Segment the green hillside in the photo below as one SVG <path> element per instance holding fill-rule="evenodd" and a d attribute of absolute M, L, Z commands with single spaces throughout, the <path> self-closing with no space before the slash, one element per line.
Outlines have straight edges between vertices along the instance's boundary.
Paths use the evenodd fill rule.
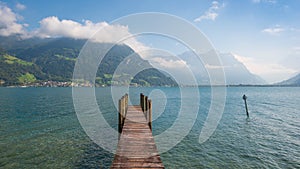
<path fill-rule="evenodd" d="M 15 42 L 7 48 L 5 53 L 2 49 L 0 59 L 0 73 L 1 85 L 17 85 L 29 83 L 37 81 L 71 81 L 73 75 L 73 71 L 77 56 L 78 56 L 81 49 L 85 42 L 85 40 L 79 40 L 64 38 L 60 38 L 56 39 L 48 39 L 44 41 L 40 40 L 38 44 L 28 44 L 27 46 L 20 42 Z M 96 83 L 100 85 L 112 85 L 112 77 L 119 64 L 128 56 L 135 52 L 129 47 L 125 45 L 115 45 L 105 56 L 99 66 L 97 74 Z M 141 72 L 134 77 L 129 77 L 130 82 L 123 82 L 119 84 L 135 83 L 139 85 L 163 86 L 168 85 L 172 86 L 176 85 L 174 80 L 157 70 L 153 68 Z M 152 67 L 149 63 L 141 58 L 138 54 L 135 54 L 134 62 L 129 62 L 132 64 L 146 65 L 148 67 Z M 128 75 L 123 71 L 119 76 L 121 78 Z M 23 44 L 14 49 L 12 46 L 13 44 Z M 100 47 L 108 44 L 102 43 L 104 44 L 96 44 Z M 29 43 L 32 41 L 28 40 L 26 41 Z M 37 40 L 33 41 L 37 43 Z"/>
<path fill-rule="evenodd" d="M 26 84 L 34 82 L 38 79 L 45 79 L 45 74 L 40 70 L 38 66 L 31 62 L 29 62 L 19 59 L 15 57 L 2 52 L 0 55 L 0 85 L 7 85 L 5 86 L 14 85 L 19 85 Z"/>

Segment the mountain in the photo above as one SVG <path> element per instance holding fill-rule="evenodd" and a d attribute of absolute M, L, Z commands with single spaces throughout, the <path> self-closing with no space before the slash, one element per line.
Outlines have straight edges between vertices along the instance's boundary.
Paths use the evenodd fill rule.
<path fill-rule="evenodd" d="M 257 75 L 254 74 L 250 72 L 242 62 L 238 61 L 232 53 L 221 53 L 219 54 L 221 61 L 222 59 L 222 64 L 223 64 L 226 77 L 227 84 L 252 84 L 257 85 L 266 84 L 267 82 Z"/>
<path fill-rule="evenodd" d="M 49 39 L 41 38 L 36 38 L 38 37 L 33 38 L 23 39 L 18 35 L 12 35 L 10 36 L 0 36 L 0 44 L 1 48 L 8 50 L 15 49 L 22 49 L 32 47 L 43 43 L 47 43 L 47 42 L 55 40 L 56 39 L 47 38 Z"/>
<path fill-rule="evenodd" d="M 295 86 L 300 86 L 300 73 L 295 76 L 291 78 L 281 82 L 274 84 L 276 85 L 280 85 Z"/>
<path fill-rule="evenodd" d="M 45 39 L 35 38 L 23 40 L 17 37 L 0 37 L 0 51 L 2 47 L 2 52 L 0 56 L 0 85 L 10 85 L 28 83 L 35 81 L 71 81 L 73 74 L 75 62 L 86 40 L 63 38 L 59 38 Z M 159 67 L 168 68 L 168 63 L 172 63 L 173 58 L 169 59 L 158 55 L 158 67 L 151 62 L 144 60 L 128 46 L 118 44 L 111 48 L 106 54 L 99 66 L 96 76 L 96 83 L 100 85 L 110 85 L 114 84 L 121 85 L 127 84 L 150 85 L 157 86 L 164 85 L 173 86 L 178 84 L 165 72 L 158 71 Z M 217 78 L 213 77 L 209 78 L 207 70 L 216 75 L 220 70 L 224 70 L 226 80 L 226 84 L 232 85 L 245 84 L 267 84 L 264 80 L 248 71 L 249 70 L 230 53 L 218 53 L 223 65 L 215 64 L 214 51 L 198 54 L 208 62 L 204 64 L 193 52 L 189 51 L 178 56 L 178 59 L 182 59 L 188 67 L 186 70 L 179 66 L 173 66 L 169 67 L 169 74 L 175 75 L 180 84 L 187 85 L 191 84 L 191 78 L 189 71 L 190 70 L 196 79 L 197 83 L 201 85 L 216 84 L 222 84 Z M 110 44 L 106 43 L 97 43 L 96 46 L 100 51 Z M 125 63 L 122 68 L 122 71 L 116 72 L 120 67 L 119 63 Z M 140 70 L 139 74 L 135 74 L 135 70 Z M 115 79 L 112 79 L 114 73 L 116 74 Z M 223 74 L 219 74 L 216 76 L 223 76 Z M 160 59 L 166 59 L 162 62 Z M 153 68 L 153 64 L 157 69 Z"/>
<path fill-rule="evenodd" d="M 0 85 L 15 85 L 21 83 L 28 83 L 33 82 L 37 79 L 44 79 L 46 76 L 40 69 L 37 65 L 31 62 L 27 62 L 23 60 L 17 58 L 6 53 L 2 52 L 0 54 Z"/>
<path fill-rule="evenodd" d="M 7 86 L 8 85 L 31 83 L 37 81 L 71 81 L 73 74 L 75 63 L 80 51 L 86 40 L 71 39 L 67 38 L 45 39 L 28 39 L 24 42 L 13 37 L 9 39 L 8 44 L 0 43 L 2 49 L 0 55 L 0 84 Z M 128 55 L 133 55 L 136 57 L 130 62 L 126 62 L 126 64 L 132 65 L 134 60 L 137 64 L 149 68 L 140 72 L 133 77 L 129 77 L 130 81 L 126 81 L 126 84 L 135 83 L 141 85 L 150 85 L 154 86 L 167 85 L 176 85 L 176 82 L 172 78 L 152 67 L 148 62 L 144 60 L 129 47 L 125 45 L 118 45 L 113 46 L 106 54 L 99 66 L 96 76 L 96 83 L 100 85 L 110 85 L 114 83 L 121 85 L 125 83 L 114 79 L 116 82 L 112 82 L 112 77 L 118 66 Z M 108 44 L 102 43 L 98 43 L 97 46 L 100 50 Z M 120 77 L 125 74 L 120 74 L 119 77 Z M 16 48 L 12 47 L 16 44 Z"/>
<path fill-rule="evenodd" d="M 37 45 L 32 46 L 28 44 L 32 47 L 24 48 L 10 49 L 12 50 L 7 51 L 12 55 L 16 56 L 18 58 L 28 62 L 31 62 L 37 65 L 47 76 L 45 79 L 39 79 L 42 80 L 65 81 L 70 81 L 72 77 L 73 73 L 74 66 L 78 55 L 82 46 L 84 45 L 85 41 L 83 40 L 78 40 L 64 38 L 52 39 L 51 41 L 43 42 Z"/>
<path fill-rule="evenodd" d="M 206 70 L 208 70 L 214 74 L 216 74 L 223 69 L 224 71 L 226 82 L 227 85 L 251 84 L 253 85 L 262 84 L 267 84 L 264 80 L 258 76 L 253 74 L 240 62 L 236 59 L 232 53 L 219 53 L 219 55 L 222 65 L 214 64 L 216 62 L 213 51 L 210 51 L 206 53 L 197 54 L 209 63 L 203 63 L 198 57 L 195 53 L 188 51 L 178 56 L 185 61 L 189 65 L 199 84 L 203 84 L 205 85 L 210 84 L 209 80 L 209 76 Z M 212 78 L 212 84 L 218 84 L 221 82 L 215 81 L 214 82 Z M 218 75 L 221 76 L 223 75 Z"/>

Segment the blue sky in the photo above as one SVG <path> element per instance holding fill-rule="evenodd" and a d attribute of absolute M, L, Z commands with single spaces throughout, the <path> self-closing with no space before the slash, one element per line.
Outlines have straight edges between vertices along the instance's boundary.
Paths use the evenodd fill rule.
<path fill-rule="evenodd" d="M 114 20 L 130 14 L 144 12 L 163 12 L 181 17 L 189 21 L 202 31 L 210 40 L 219 52 L 232 52 L 239 61 L 243 62 L 250 71 L 261 76 L 269 82 L 277 82 L 288 78 L 294 75 L 300 71 L 299 65 L 300 61 L 300 1 L 296 0 L 243 0 L 239 1 L 231 0 L 218 1 L 198 0 L 193 1 L 167 0 L 162 1 L 156 0 L 98 1 L 94 0 L 78 1 L 67 0 L 63 1 L 55 0 L 50 1 L 22 0 L 1 1 L 0 25 L 10 28 L 10 30 L 2 30 L 1 35 L 10 35 L 16 33 L 32 36 L 48 37 L 53 36 L 74 36 L 66 30 L 75 26 L 83 29 L 87 29 L 91 32 L 101 25 L 108 24 Z M 57 24 L 63 25 L 62 20 L 68 21 L 69 27 L 64 25 L 65 32 L 47 28 L 47 26 Z M 148 45 L 146 41 L 141 43 Z"/>

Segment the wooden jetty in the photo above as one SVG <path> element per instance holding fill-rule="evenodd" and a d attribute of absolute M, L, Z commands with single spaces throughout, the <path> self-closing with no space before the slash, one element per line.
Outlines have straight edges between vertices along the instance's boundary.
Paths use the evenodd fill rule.
<path fill-rule="evenodd" d="M 151 100 L 148 100 L 148 97 L 141 94 L 140 97 L 140 105 L 128 106 L 128 96 L 127 94 L 119 100 L 119 129 L 120 135 L 117 150 L 113 162 L 111 166 L 112 169 L 117 168 L 156 168 L 160 169 L 164 167 L 157 149 L 152 133 L 152 104 Z"/>

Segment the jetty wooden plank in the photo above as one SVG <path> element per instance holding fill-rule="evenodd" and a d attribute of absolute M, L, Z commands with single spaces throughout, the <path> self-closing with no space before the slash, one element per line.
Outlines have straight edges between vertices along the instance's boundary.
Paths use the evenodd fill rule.
<path fill-rule="evenodd" d="M 118 125 L 121 125 L 121 134 L 118 145 L 115 157 L 111 166 L 112 169 L 119 168 L 156 168 L 160 169 L 164 167 L 157 149 L 152 133 L 149 121 L 151 117 L 148 113 L 149 119 L 146 118 L 145 114 L 150 112 L 148 107 L 142 107 L 145 106 L 144 101 L 141 101 L 142 105 L 136 106 L 126 106 L 126 108 L 121 108 L 121 114 L 124 118 L 125 115 L 124 121 L 120 120 L 122 122 Z M 124 115 L 123 109 L 127 110 Z M 123 104 L 121 100 L 121 104 Z"/>

